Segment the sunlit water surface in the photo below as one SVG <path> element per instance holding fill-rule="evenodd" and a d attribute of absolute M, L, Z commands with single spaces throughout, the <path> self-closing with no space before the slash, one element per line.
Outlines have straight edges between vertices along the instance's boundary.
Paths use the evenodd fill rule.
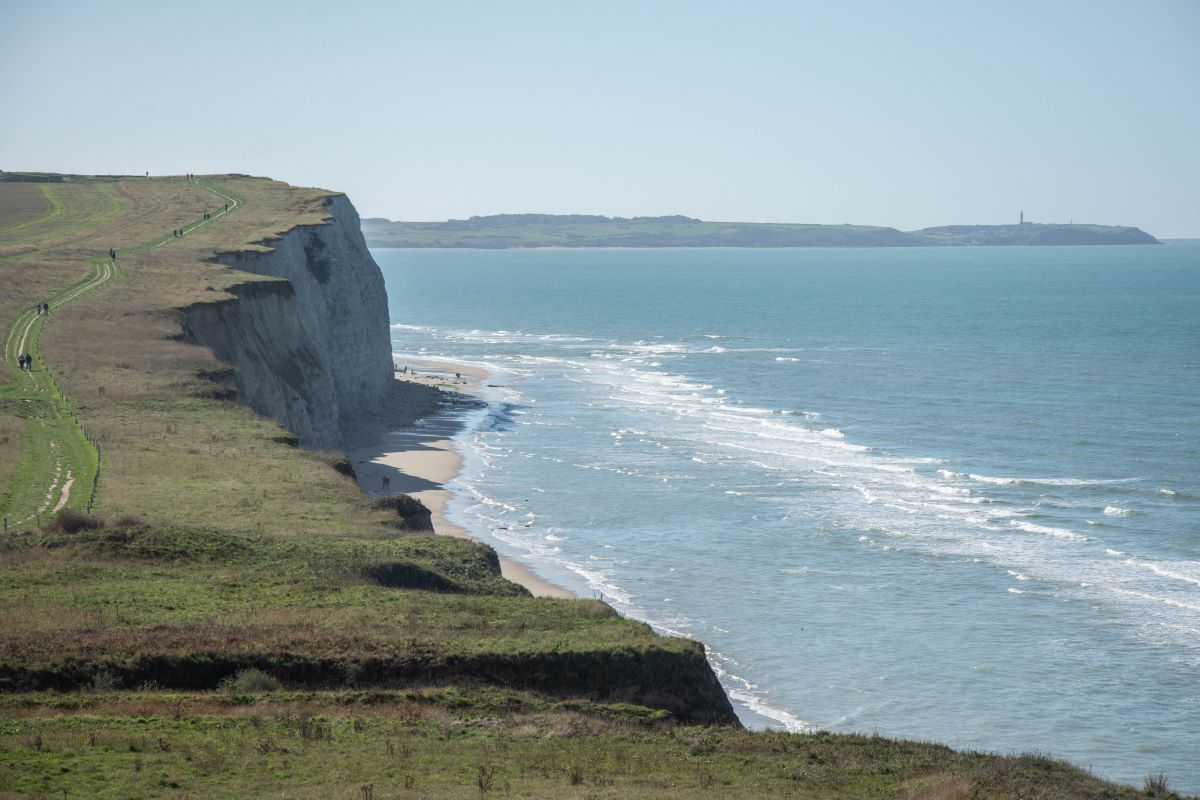
<path fill-rule="evenodd" d="M 704 642 L 727 690 L 750 721 L 937 740 L 957 747 L 1053 753 L 1108 777 L 1140 784 L 1146 773 L 1164 771 L 1178 789 L 1200 789 L 1200 242 L 1178 242 L 1159 247 L 819 250 L 374 251 L 388 284 L 396 354 L 483 362 L 495 371 L 488 412 L 475 414 L 459 443 L 467 459 L 450 516 L 498 548 L 584 596 L 601 595 L 623 613 Z"/>

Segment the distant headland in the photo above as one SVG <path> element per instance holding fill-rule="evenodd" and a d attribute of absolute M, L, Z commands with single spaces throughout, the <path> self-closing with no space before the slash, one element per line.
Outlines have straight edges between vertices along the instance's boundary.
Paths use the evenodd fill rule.
<path fill-rule="evenodd" d="M 592 215 L 504 214 L 441 222 L 407 222 L 368 217 L 362 221 L 362 230 L 370 247 L 421 248 L 470 248 L 491 249 L 556 247 L 861 247 L 1105 245 L 1161 244 L 1155 237 L 1135 227 L 1076 224 L 1043 224 L 1023 221 L 1007 225 L 950 225 L 905 232 L 894 228 L 874 226 L 773 223 L 711 222 L 679 215 L 629 218 Z"/>

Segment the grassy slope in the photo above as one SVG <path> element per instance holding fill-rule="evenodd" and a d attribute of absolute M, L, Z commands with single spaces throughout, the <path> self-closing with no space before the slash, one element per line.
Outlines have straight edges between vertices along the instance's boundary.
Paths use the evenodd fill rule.
<path fill-rule="evenodd" d="M 207 261 L 214 250 L 248 246 L 296 224 L 320 221 L 323 193 L 254 179 L 219 178 L 213 184 L 246 200 L 245 207 L 177 241 L 165 234 L 216 208 L 214 196 L 185 181 L 132 179 L 52 184 L 56 201 L 12 216 L 0 276 L 14 291 L 0 295 L 0 320 L 6 325 L 27 305 L 81 279 L 96 252 L 163 240 L 168 244 L 121 257 L 123 277 L 51 316 L 40 349 L 80 416 L 104 444 L 106 466 L 97 507 L 113 523 L 98 532 L 18 530 L 0 539 L 0 796 L 258 796 L 273 790 L 301 797 L 367 797 L 361 786 L 375 785 L 380 796 L 449 797 L 478 792 L 522 796 L 809 796 L 1011 796 L 1023 786 L 1052 787 L 1025 796 L 1134 796 L 1055 762 L 956 754 L 939 747 L 852 737 L 759 735 L 675 724 L 661 711 L 613 703 L 632 700 L 668 709 L 706 697 L 694 678 L 703 653 L 692 641 L 662 639 L 596 602 L 533 599 L 499 577 L 486 549 L 465 541 L 399 533 L 387 513 L 369 509 L 355 485 L 332 468 L 333 456 L 293 449 L 281 428 L 224 399 L 209 377 L 223 370 L 210 354 L 179 339 L 180 305 L 224 297 L 223 288 L 253 278 Z M 220 681 L 247 667 L 262 668 L 284 682 L 277 692 L 233 694 L 217 689 Z M 20 457 L 22 424 L 0 413 L 0 464 Z"/>
<path fill-rule="evenodd" d="M 1154 796 L 1102 782 L 1083 772 L 1035 755 L 1003 759 L 926 744 L 859 736 L 753 734 L 726 728 L 679 728 L 635 707 L 602 707 L 580 702 L 559 702 L 511 691 L 450 689 L 395 692 L 346 692 L 321 696 L 292 692 L 215 696 L 151 693 L 116 695 L 105 692 L 67 700 L 64 710 L 37 698 L 13 697 L 7 705 L 8 722 L 0 721 L 0 783 L 34 796 L 148 797 L 431 798 L 497 797 L 544 798 L 923 798 L 934 800 L 977 798 L 1128 798 Z"/>

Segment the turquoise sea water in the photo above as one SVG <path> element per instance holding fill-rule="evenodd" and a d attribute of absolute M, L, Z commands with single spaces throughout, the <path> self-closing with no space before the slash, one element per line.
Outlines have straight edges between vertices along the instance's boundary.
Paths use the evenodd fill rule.
<path fill-rule="evenodd" d="M 467 459 L 450 518 L 584 597 L 600 594 L 623 613 L 707 642 L 714 665 L 748 721 L 938 740 L 957 747 L 1050 753 L 1128 783 L 1163 770 L 1176 788 L 1200 792 L 1200 241 L 1152 247 L 820 250 L 373 251 L 388 283 L 396 354 L 483 362 L 496 371 L 489 410 L 475 414 L 459 443 Z"/>

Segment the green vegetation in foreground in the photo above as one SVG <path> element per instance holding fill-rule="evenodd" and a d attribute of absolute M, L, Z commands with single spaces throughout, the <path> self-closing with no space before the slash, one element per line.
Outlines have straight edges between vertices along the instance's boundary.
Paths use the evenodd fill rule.
<path fill-rule="evenodd" d="M 624 247 L 888 247 L 966 245 L 1048 245 L 1155 244 L 1158 240 L 1136 228 L 1083 225 L 1057 225 L 1035 224 L 984 226 L 953 226 L 909 232 L 877 226 L 722 222 L 708 222 L 681 216 L 618 218 L 586 215 L 507 214 L 441 222 L 395 222 L 378 218 L 363 219 L 362 225 L 369 247 L 437 248 Z"/>
<path fill-rule="evenodd" d="M 366 501 L 338 455 L 300 450 L 287 432 L 230 400 L 228 367 L 182 337 L 180 307 L 229 300 L 228 287 L 259 279 L 213 263 L 215 252 L 252 248 L 295 225 L 321 223 L 327 193 L 238 176 L 211 177 L 200 185 L 176 179 L 45 177 L 52 191 L 11 190 L 6 174 L 0 186 L 0 260 L 0 323 L 10 330 L 30 305 L 81 284 L 98 254 L 117 247 L 123 276 L 55 311 L 38 334 L 42 360 L 81 420 L 103 442 L 104 471 L 93 519 L 75 512 L 41 529 L 26 522 L 0 538 L 0 797 L 344 797 L 744 797 L 1121 798 L 1168 796 L 1105 783 L 1070 766 L 1036 757 L 1002 758 L 874 737 L 748 733 L 731 724 L 727 702 L 696 641 L 663 638 L 596 601 L 537 599 L 500 577 L 494 551 L 473 542 L 406 531 L 394 512 Z M 0 406 L 0 482 L 33 486 L 20 458 L 39 433 L 21 417 L 27 387 L 9 370 L 0 381 L 11 402 Z M 239 212 L 196 227 L 181 241 L 169 235 L 229 201 Z M 122 212 L 108 215 L 108 197 L 124 198 Z"/>
<path fill-rule="evenodd" d="M 953 751 L 942 746 L 857 735 L 750 733 L 733 729 L 676 725 L 661 714 L 637 707 L 551 700 L 532 694 L 498 689 L 429 688 L 390 692 L 222 692 L 207 694 L 150 691 L 0 698 L 0 783 L 27 797 L 196 798 L 285 796 L 291 798 L 608 798 L 920 798 L 950 800 L 998 798 L 1107 800 L 1175 797 L 1171 792 L 1114 786 L 1061 762 L 1035 755 L 1007 757 Z"/>
<path fill-rule="evenodd" d="M 422 535 L 394 535 L 372 541 L 336 537 L 291 542 L 199 530 L 153 528 L 132 522 L 93 530 L 13 535 L 4 540 L 5 580 L 0 586 L 0 603 L 12 617 L 0 636 L 0 691 L 77 690 L 104 681 L 127 688 L 152 683 L 171 688 L 214 689 L 242 669 L 259 668 L 289 686 L 315 688 L 400 686 L 432 680 L 483 682 L 535 689 L 549 695 L 633 701 L 669 709 L 683 719 L 719 720 L 719 687 L 708 676 L 701 647 L 691 640 L 658 638 L 643 624 L 624 619 L 600 602 L 533 599 L 521 588 L 502 579 L 492 551 L 475 542 Z"/>

